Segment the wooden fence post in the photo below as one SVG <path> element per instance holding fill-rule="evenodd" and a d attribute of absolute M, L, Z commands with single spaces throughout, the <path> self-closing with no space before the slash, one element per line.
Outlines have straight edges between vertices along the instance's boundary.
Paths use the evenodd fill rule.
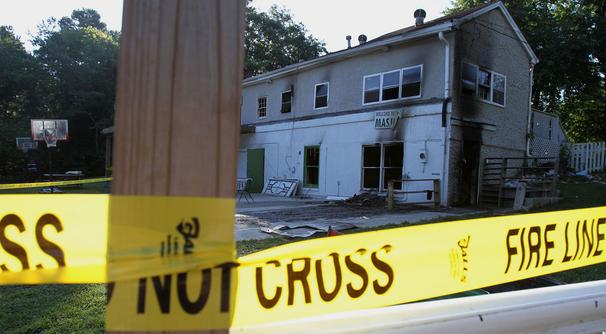
<path fill-rule="evenodd" d="M 212 197 L 233 198 L 235 194 L 237 155 L 239 143 L 241 87 L 243 71 L 243 38 L 245 2 L 241 0 L 175 0 L 171 1 L 149 0 L 125 0 L 119 62 L 112 193 L 122 195 L 147 195 Z M 189 331 L 186 333 L 205 333 L 218 331 Z"/>

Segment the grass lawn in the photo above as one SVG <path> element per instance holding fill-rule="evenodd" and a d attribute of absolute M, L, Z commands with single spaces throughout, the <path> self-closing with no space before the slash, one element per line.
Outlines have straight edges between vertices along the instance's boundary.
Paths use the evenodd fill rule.
<path fill-rule="evenodd" d="M 52 285 L 30 286 L 0 286 L 0 322 L 3 333 L 11 334 L 24 333 L 102 333 L 104 329 L 105 293 L 105 286 L 97 284 L 85 285 Z M 594 182 L 588 182 L 579 178 L 570 178 L 563 181 L 558 185 L 563 199 L 560 203 L 534 211 L 550 211 L 599 206 L 606 206 L 606 185 Z M 606 278 L 606 263 L 555 274 L 550 276 L 558 280 L 571 283 L 602 279 Z M 237 241 L 237 251 L 239 256 L 248 254 L 296 240 L 277 237 L 261 240 Z M 89 184 L 80 188 L 70 189 L 69 193 L 109 193 L 109 187 L 104 184 Z M 22 190 L 9 193 L 37 193 L 37 191 Z M 356 229 L 347 233 L 356 233 L 371 230 L 371 229 Z M 372 229 L 384 229 L 397 226 L 392 225 Z M 602 179 L 606 181 L 606 173 L 602 173 Z"/>

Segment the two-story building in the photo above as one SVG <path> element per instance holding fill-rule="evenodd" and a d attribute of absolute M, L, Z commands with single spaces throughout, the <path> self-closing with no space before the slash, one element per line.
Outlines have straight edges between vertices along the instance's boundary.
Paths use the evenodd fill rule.
<path fill-rule="evenodd" d="M 530 98 L 533 66 L 539 61 L 501 1 L 423 23 L 424 12 L 417 10 L 417 24 L 365 42 L 365 36 L 360 36 L 358 45 L 311 60 L 289 66 L 244 80 L 241 118 L 242 130 L 238 177 L 251 177 L 253 190 L 260 191 L 269 178 L 299 179 L 299 193 L 312 196 L 331 196 L 346 197 L 366 191 L 385 192 L 391 179 L 441 179 L 441 201 L 445 204 L 469 204 L 475 202 L 480 166 L 484 157 L 525 157 L 530 116 Z M 413 191 L 415 187 L 426 188 L 421 182 L 397 182 L 396 191 Z M 418 201 L 424 194 L 400 195 L 400 201 Z"/>

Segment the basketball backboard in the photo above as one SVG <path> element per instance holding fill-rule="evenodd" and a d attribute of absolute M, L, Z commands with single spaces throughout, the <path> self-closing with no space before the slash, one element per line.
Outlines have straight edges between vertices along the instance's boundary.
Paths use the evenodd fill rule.
<path fill-rule="evenodd" d="M 34 142 L 31 137 L 16 137 L 16 147 L 24 152 L 38 148 L 38 144 L 35 140 Z"/>
<path fill-rule="evenodd" d="M 61 140 L 68 140 L 68 121 L 59 119 L 55 120 L 47 119 L 35 119 L 31 121 L 32 140 L 37 141 L 45 141 L 48 147 L 56 146 L 56 141 Z"/>

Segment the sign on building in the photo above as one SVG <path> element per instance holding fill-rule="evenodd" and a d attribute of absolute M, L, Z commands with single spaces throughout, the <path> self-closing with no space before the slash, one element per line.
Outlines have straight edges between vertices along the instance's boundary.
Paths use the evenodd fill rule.
<path fill-rule="evenodd" d="M 400 111 L 376 111 L 374 121 L 375 129 L 393 129 L 397 123 L 398 119 L 400 116 Z"/>

